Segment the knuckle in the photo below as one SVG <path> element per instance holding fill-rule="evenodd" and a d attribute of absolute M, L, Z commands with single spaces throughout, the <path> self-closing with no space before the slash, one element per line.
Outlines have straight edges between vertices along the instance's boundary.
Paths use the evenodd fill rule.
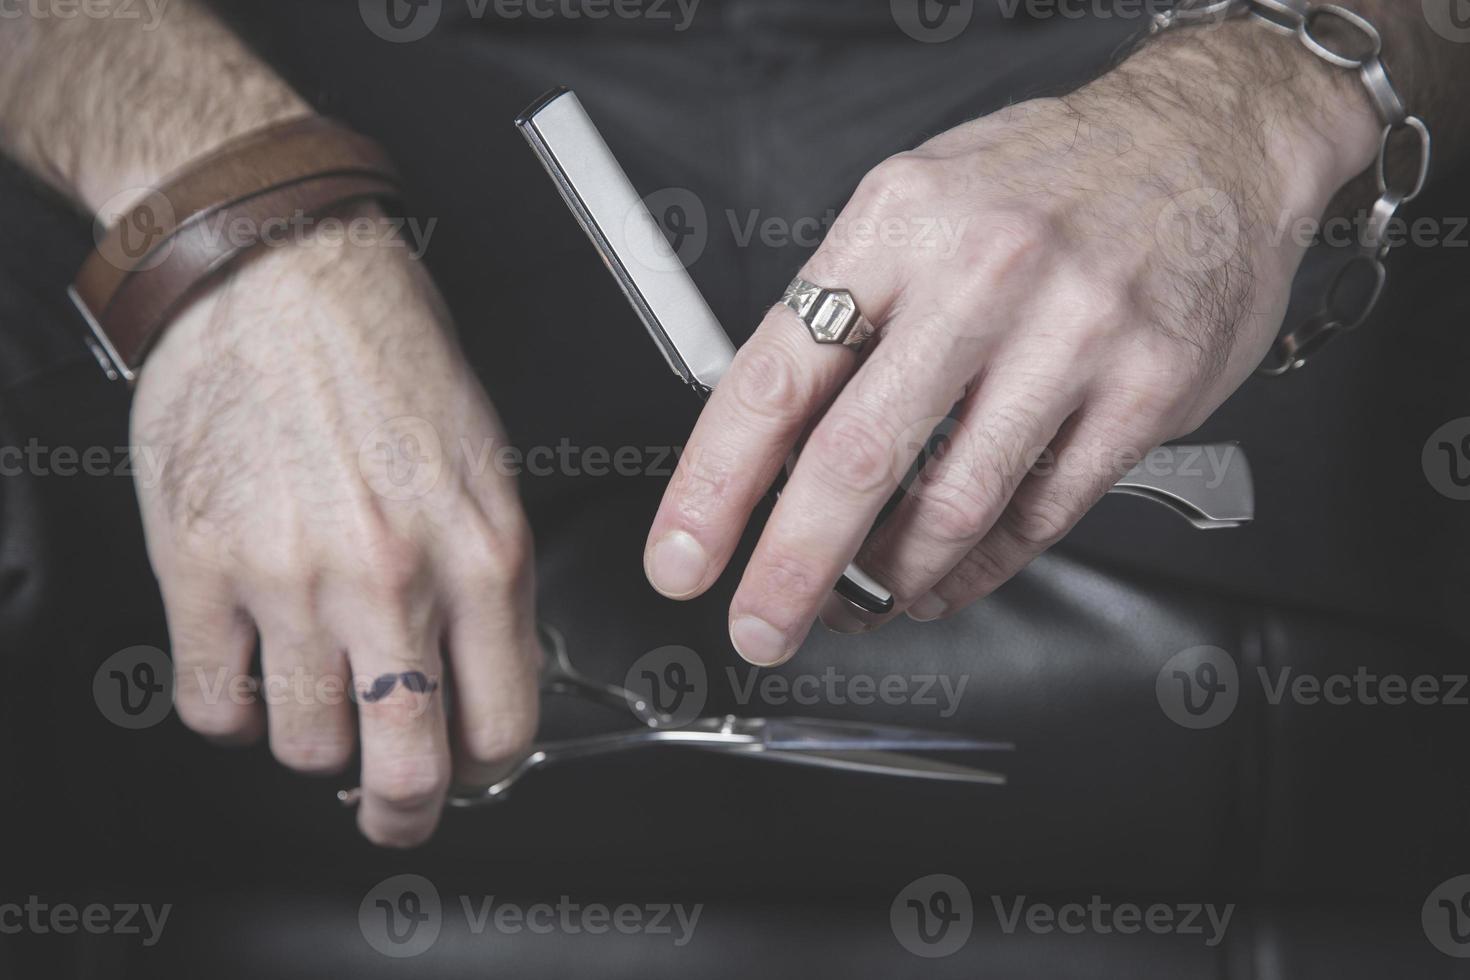
<path fill-rule="evenodd" d="M 1077 515 L 1069 502 L 1047 493 L 1019 503 L 1008 511 L 1005 519 L 1007 532 L 1020 544 L 1029 551 L 1035 552 L 1051 547 L 1063 538 L 1071 527 Z"/>
<path fill-rule="evenodd" d="M 961 243 L 961 261 L 966 267 L 978 270 L 981 274 L 975 279 L 987 285 L 999 281 L 1009 281 L 1035 267 L 1042 259 L 1056 238 L 1054 221 L 1039 210 L 1012 208 L 987 215 L 984 222 L 972 222 Z"/>
<path fill-rule="evenodd" d="M 761 342 L 747 345 L 737 358 L 737 370 L 732 371 L 732 393 L 738 407 L 744 415 L 758 420 L 790 425 L 799 420 L 812 398 L 811 382 L 804 380 L 806 374 L 790 342 L 768 334 Z M 782 323 L 782 331 L 795 338 L 799 333 Z"/>
<path fill-rule="evenodd" d="M 1132 369 L 1103 382 L 1097 396 L 1097 403 L 1109 416 L 1135 428 L 1141 423 L 1148 428 L 1154 428 L 1161 424 L 1166 427 L 1183 416 L 1181 401 L 1177 389 L 1178 377 L 1145 362 L 1140 362 Z"/>
<path fill-rule="evenodd" d="M 384 848 L 403 849 L 415 848 L 425 843 L 432 837 L 437 825 L 437 817 L 429 820 L 415 822 L 407 825 L 396 822 L 380 825 L 375 821 L 365 821 L 362 825 L 363 834 L 373 845 Z"/>
<path fill-rule="evenodd" d="M 986 463 L 986 477 L 1001 479 L 1008 493 L 1046 445 L 1046 428 L 1041 420 L 1040 406 L 1027 403 L 1032 398 L 1039 400 L 1045 396 L 1038 394 L 1024 400 L 1001 405 L 986 413 L 976 426 L 976 437 L 982 445 L 982 453 Z"/>
<path fill-rule="evenodd" d="M 971 550 L 952 571 L 948 577 L 951 587 L 945 591 L 949 594 L 958 594 L 966 600 L 985 597 L 1007 577 L 1004 564 L 998 555 L 983 545 Z"/>
<path fill-rule="evenodd" d="M 731 491 L 731 485 L 740 469 L 740 464 L 732 448 L 717 437 L 713 440 L 681 455 L 671 491 L 681 523 L 693 531 L 708 528 L 717 521 Z"/>
<path fill-rule="evenodd" d="M 1054 288 L 1057 308 L 1063 311 L 1069 321 L 1093 324 L 1112 329 L 1136 328 L 1139 322 L 1140 305 L 1133 289 L 1128 282 L 1115 276 L 1080 273 L 1060 277 Z"/>
<path fill-rule="evenodd" d="M 795 552 L 784 550 L 777 550 L 762 557 L 757 570 L 757 589 L 766 596 L 782 597 L 785 602 L 793 598 L 813 595 L 825 590 L 827 585 L 809 559 Z"/>
<path fill-rule="evenodd" d="M 808 447 L 823 479 L 835 485 L 860 494 L 869 493 L 896 481 L 894 453 L 899 441 L 878 418 L 859 417 L 849 412 L 839 413 L 825 421 L 814 434 Z"/>
<path fill-rule="evenodd" d="M 464 734 L 464 748 L 471 759 L 477 763 L 492 764 L 514 761 L 523 757 L 529 752 L 535 736 L 535 722 L 529 717 L 515 717 L 495 719 L 466 727 Z"/>
<path fill-rule="evenodd" d="M 931 159 L 911 152 L 902 152 L 887 158 L 872 169 L 860 183 L 853 200 L 862 202 L 862 211 L 881 212 L 896 204 L 926 200 L 943 193 L 940 165 Z"/>
<path fill-rule="evenodd" d="M 993 520 L 1000 502 L 977 484 L 964 482 L 945 485 L 943 489 L 935 488 L 927 489 L 919 495 L 915 514 L 917 522 L 928 535 L 939 541 L 951 544 L 969 541 L 983 533 Z"/>
<path fill-rule="evenodd" d="M 284 544 L 243 559 L 248 575 L 267 590 L 275 593 L 303 595 L 312 590 L 318 581 L 313 561 L 309 558 L 305 547 L 298 544 Z"/>
<path fill-rule="evenodd" d="M 281 764 L 295 771 L 310 774 L 329 774 L 338 772 L 345 768 L 353 754 L 351 741 L 336 735 L 322 735 L 314 736 L 303 733 L 273 736 L 271 740 L 271 752 Z"/>
<path fill-rule="evenodd" d="M 500 527 L 493 524 L 476 508 L 461 520 L 454 532 L 454 544 L 473 582 L 488 588 L 501 588 L 520 579 L 531 566 L 534 556 L 534 539 L 528 522 L 519 517 L 508 526 Z"/>
<path fill-rule="evenodd" d="M 181 722 L 189 729 L 204 737 L 214 739 L 232 739 L 245 734 L 252 726 L 252 709 L 249 705 L 209 699 L 201 689 L 195 688 L 186 693 L 184 689 L 176 693 L 174 706 Z"/>
<path fill-rule="evenodd" d="M 427 570 L 427 557 L 422 547 L 416 543 L 391 532 L 376 532 L 356 542 L 356 554 L 349 557 L 356 569 L 355 579 L 367 594 L 385 600 L 398 600 L 412 594 L 423 579 Z"/>
<path fill-rule="evenodd" d="M 439 757 L 399 756 L 379 762 L 371 772 L 366 782 L 367 790 L 393 808 L 401 810 L 417 810 L 434 806 L 447 792 L 450 780 L 450 772 L 445 760 Z"/>

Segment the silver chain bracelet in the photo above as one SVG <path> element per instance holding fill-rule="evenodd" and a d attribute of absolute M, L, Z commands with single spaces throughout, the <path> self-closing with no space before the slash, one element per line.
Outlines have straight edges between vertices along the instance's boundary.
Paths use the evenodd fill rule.
<path fill-rule="evenodd" d="M 1153 16 L 1150 34 L 1178 26 L 1209 24 L 1244 15 L 1278 34 L 1293 36 L 1315 55 L 1335 67 L 1357 72 L 1383 127 L 1376 165 L 1378 195 L 1356 254 L 1340 267 L 1327 290 L 1319 310 L 1279 338 L 1257 373 L 1278 377 L 1303 366 L 1309 357 L 1337 335 L 1357 328 L 1370 316 L 1382 293 L 1386 280 L 1385 259 L 1393 244 L 1388 239 L 1389 226 L 1399 208 L 1422 192 L 1430 164 L 1431 137 L 1423 121 L 1407 111 L 1381 59 L 1381 36 L 1371 23 L 1353 11 L 1334 4 L 1313 4 L 1306 0 L 1183 0 L 1173 8 Z M 1390 139 L 1404 127 L 1418 134 L 1418 163 L 1412 187 L 1407 190 L 1389 187 L 1386 162 Z M 1357 36 L 1357 43 L 1345 49 L 1362 54 L 1343 54 L 1323 42 L 1323 23 L 1334 18 Z"/>

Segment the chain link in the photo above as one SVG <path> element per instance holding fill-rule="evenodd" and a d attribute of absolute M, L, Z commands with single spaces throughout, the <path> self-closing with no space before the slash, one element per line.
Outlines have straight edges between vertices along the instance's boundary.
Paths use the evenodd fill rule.
<path fill-rule="evenodd" d="M 1367 19 L 1337 4 L 1313 4 L 1306 0 L 1181 0 L 1175 6 L 1152 17 L 1151 34 L 1178 26 L 1218 23 L 1242 15 L 1278 33 L 1295 37 L 1308 51 L 1332 66 L 1357 72 L 1383 128 L 1375 166 L 1378 194 L 1356 254 L 1341 265 L 1327 290 L 1320 309 L 1279 338 L 1258 373 L 1278 377 L 1303 366 L 1310 356 L 1339 334 L 1353 330 L 1368 319 L 1383 292 L 1387 276 L 1385 261 L 1392 244 L 1388 239 L 1389 226 L 1399 207 L 1419 196 L 1427 179 L 1431 155 L 1431 137 L 1422 119 L 1408 113 L 1381 58 L 1382 36 Z M 1417 135 L 1417 154 L 1409 187 L 1394 183 L 1386 165 L 1392 140 L 1406 130 Z"/>

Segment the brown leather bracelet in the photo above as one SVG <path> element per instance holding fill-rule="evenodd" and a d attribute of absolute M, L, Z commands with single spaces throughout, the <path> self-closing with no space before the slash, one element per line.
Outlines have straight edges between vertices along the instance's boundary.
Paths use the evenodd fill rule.
<path fill-rule="evenodd" d="M 397 173 L 377 144 L 329 120 L 309 116 L 268 127 L 229 143 L 165 180 L 112 225 L 79 271 L 69 294 L 91 329 L 90 346 L 108 378 L 134 381 L 139 367 L 167 320 L 209 279 L 260 244 L 270 225 L 323 216 L 351 202 L 395 197 L 398 189 Z"/>

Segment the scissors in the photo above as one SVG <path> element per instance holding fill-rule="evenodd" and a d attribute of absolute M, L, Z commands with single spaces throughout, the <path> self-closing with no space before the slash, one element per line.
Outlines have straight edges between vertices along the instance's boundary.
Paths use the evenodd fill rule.
<path fill-rule="evenodd" d="M 483 789 L 458 789 L 451 792 L 446 803 L 451 808 L 472 808 L 497 803 L 528 773 L 563 762 L 654 747 L 682 747 L 753 759 L 875 775 L 1003 786 L 1008 778 L 1002 773 L 931 759 L 916 753 L 1013 751 L 1013 743 L 903 726 L 797 717 L 746 717 L 723 715 L 698 718 L 680 727 L 666 727 L 671 720 L 635 691 L 589 678 L 571 665 L 563 635 L 551 625 L 540 625 L 545 654 L 540 687 L 544 694 L 577 696 L 609 707 L 628 708 L 643 726 L 625 731 L 540 743 L 501 780 Z M 344 806 L 354 806 L 360 801 L 361 789 L 349 789 L 336 794 Z"/>
<path fill-rule="evenodd" d="M 724 329 L 575 94 L 562 86 L 540 96 L 515 122 L 675 374 L 702 398 L 707 398 L 733 361 L 735 350 Z M 1253 478 L 1243 450 L 1236 444 L 1159 446 L 1109 490 L 1142 497 L 1160 503 L 1202 529 L 1239 526 L 1251 522 L 1254 513 Z M 834 586 L 838 594 L 861 609 L 881 615 L 893 610 L 892 593 L 853 563 Z M 785 477 L 783 471 L 770 493 L 778 495 Z M 1203 459 L 1225 463 L 1214 467 L 1199 465 Z"/>

